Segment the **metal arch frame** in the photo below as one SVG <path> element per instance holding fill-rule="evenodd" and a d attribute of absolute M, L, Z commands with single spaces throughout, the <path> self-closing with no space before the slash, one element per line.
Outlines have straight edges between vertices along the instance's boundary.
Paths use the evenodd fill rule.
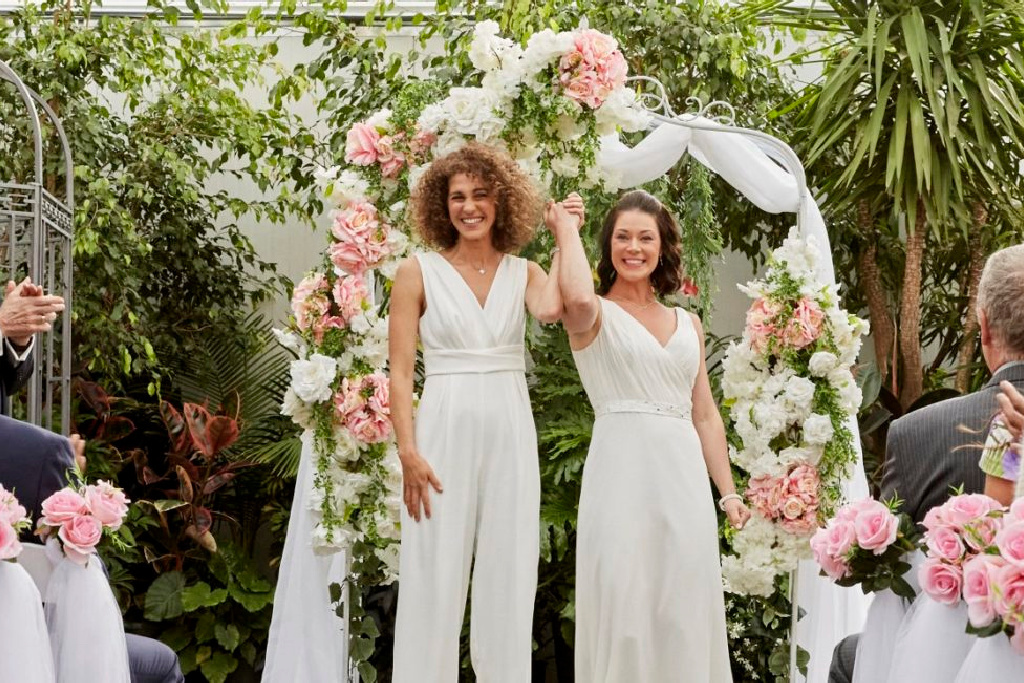
<path fill-rule="evenodd" d="M 673 111 L 664 85 L 656 78 L 645 76 L 634 76 L 626 79 L 627 83 L 648 84 L 654 88 L 655 92 L 640 92 L 637 101 L 652 115 L 651 131 L 661 125 L 672 125 L 694 129 L 737 134 L 753 140 L 755 144 L 794 178 L 798 193 L 798 212 L 803 207 L 809 196 L 805 170 L 799 158 L 790 146 L 782 140 L 764 132 L 735 126 L 735 110 L 730 103 L 718 100 L 705 103 L 695 96 L 686 98 L 687 105 L 696 106 L 696 112 L 679 114 Z M 791 603 L 789 657 L 789 682 L 796 683 L 799 677 L 796 635 L 797 624 L 799 617 L 797 570 L 792 570 L 789 589 Z M 711 117 L 710 110 L 720 107 L 729 113 Z"/>
<path fill-rule="evenodd" d="M 60 381 L 61 421 L 61 433 L 68 434 L 70 426 L 71 307 L 73 288 L 74 184 L 74 165 L 69 141 L 61 121 L 50 105 L 37 93 L 28 87 L 13 69 L 4 61 L 0 59 L 0 80 L 9 82 L 17 91 L 28 116 L 33 136 L 34 162 L 34 187 L 38 201 L 33 222 L 31 275 L 46 274 L 52 279 L 45 283 L 48 291 L 53 291 L 53 270 L 46 267 L 47 237 L 42 212 L 44 198 L 48 196 L 60 205 L 58 200 L 45 190 L 43 167 L 43 133 L 37 108 L 41 109 L 56 132 L 60 143 L 65 165 L 65 196 L 62 208 L 66 209 L 69 221 L 65 236 L 69 245 L 62 266 L 62 287 L 66 305 L 61 317 L 61 365 L 59 378 L 52 375 L 54 336 L 52 332 L 45 335 L 45 362 L 37 364 L 46 372 L 34 372 L 29 383 L 28 422 L 40 424 L 52 429 L 53 415 L 53 382 Z M 37 352 L 37 359 L 43 354 Z"/>

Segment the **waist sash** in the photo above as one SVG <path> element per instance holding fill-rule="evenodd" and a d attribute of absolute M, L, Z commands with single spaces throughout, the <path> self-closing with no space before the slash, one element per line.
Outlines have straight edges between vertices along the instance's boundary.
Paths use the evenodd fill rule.
<path fill-rule="evenodd" d="M 525 372 L 525 351 L 523 345 L 512 345 L 480 349 L 446 349 L 424 350 L 423 355 L 426 376 L 437 375 L 470 374 L 480 374 L 500 372 Z"/>

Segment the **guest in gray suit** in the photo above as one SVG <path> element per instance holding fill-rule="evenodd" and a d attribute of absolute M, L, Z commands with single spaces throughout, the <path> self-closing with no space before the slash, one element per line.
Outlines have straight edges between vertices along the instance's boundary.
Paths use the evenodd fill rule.
<path fill-rule="evenodd" d="M 897 496 L 903 501 L 901 509 L 919 524 L 929 509 L 943 503 L 949 496 L 951 487 L 962 486 L 965 493 L 982 493 L 985 486 L 985 476 L 977 464 L 989 422 L 1000 409 L 997 399 L 1000 382 L 1005 381 L 1024 391 L 1024 244 L 994 252 L 986 262 L 979 285 L 977 302 L 983 355 L 992 378 L 979 392 L 934 403 L 893 421 L 888 433 L 881 491 L 882 501 Z M 829 683 L 844 683 L 852 679 L 856 636 L 851 636 L 835 647 Z"/>

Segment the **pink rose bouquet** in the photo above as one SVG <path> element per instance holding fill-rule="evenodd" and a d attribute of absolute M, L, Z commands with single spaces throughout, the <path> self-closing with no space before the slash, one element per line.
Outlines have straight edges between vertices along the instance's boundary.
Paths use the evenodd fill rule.
<path fill-rule="evenodd" d="M 19 540 L 19 533 L 30 526 L 31 521 L 27 516 L 26 510 L 12 493 L 0 485 L 0 560 L 10 560 L 16 558 L 22 550 L 22 546 Z"/>
<path fill-rule="evenodd" d="M 895 513 L 897 500 L 887 504 L 869 498 L 842 506 L 824 528 L 818 529 L 810 541 L 813 554 L 823 573 L 840 586 L 860 585 L 864 593 L 890 589 L 896 594 L 913 600 L 915 594 L 913 589 L 903 577 L 912 566 L 905 560 L 905 554 L 915 549 L 913 524 L 908 516 Z"/>
<path fill-rule="evenodd" d="M 1024 656 L 1024 499 L 1017 499 L 1008 510 L 1000 507 L 997 502 L 984 496 L 958 496 L 930 512 L 928 522 L 934 526 L 936 537 L 943 528 L 959 529 L 965 551 L 959 561 L 948 561 L 937 549 L 934 566 L 926 575 L 934 585 L 927 590 L 930 596 L 948 604 L 957 604 L 962 597 L 968 608 L 968 631 L 984 637 L 1002 633 L 1009 637 L 1011 646 Z M 931 575 L 940 573 L 944 569 L 954 577 L 933 579 Z M 954 554 L 955 547 L 948 554 Z"/>
<path fill-rule="evenodd" d="M 336 212 L 332 227 L 332 233 L 336 241 L 329 248 L 328 254 L 331 261 L 335 266 L 352 275 L 362 275 L 367 269 L 375 267 L 389 254 L 388 237 L 391 228 L 380 219 L 377 208 L 373 204 L 363 201 L 351 202 L 344 210 Z"/>
<path fill-rule="evenodd" d="M 953 496 L 944 503 L 928 511 L 922 524 L 925 528 L 924 539 L 926 559 L 919 568 L 918 577 L 923 591 L 935 601 L 949 605 L 959 604 L 964 586 L 964 567 L 993 543 L 1002 524 L 1003 509 L 999 502 L 983 494 L 963 494 Z M 974 576 L 972 585 L 976 588 L 978 576 Z"/>
<path fill-rule="evenodd" d="M 792 534 L 809 535 L 817 526 L 819 476 L 815 467 L 808 464 L 797 464 L 790 467 L 784 475 L 775 477 L 767 476 L 750 479 L 745 494 L 752 507 L 762 516 L 770 521 L 776 522 Z"/>
<path fill-rule="evenodd" d="M 128 511 L 129 501 L 122 490 L 102 480 L 95 484 L 64 488 L 48 497 L 42 504 L 42 516 L 38 523 L 40 535 L 45 536 L 54 532 L 61 543 L 66 558 L 77 564 L 86 565 L 105 534 L 111 534 L 119 530 Z"/>

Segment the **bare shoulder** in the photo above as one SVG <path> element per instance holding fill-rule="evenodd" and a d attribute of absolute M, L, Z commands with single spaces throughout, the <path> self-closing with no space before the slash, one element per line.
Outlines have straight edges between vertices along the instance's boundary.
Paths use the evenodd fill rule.
<path fill-rule="evenodd" d="M 704 332 L 701 319 L 698 314 L 685 310 L 687 309 L 682 309 L 685 315 L 689 316 L 695 330 L 699 337 L 704 338 Z"/>
<path fill-rule="evenodd" d="M 526 261 L 528 274 L 531 280 L 535 277 L 539 276 L 543 276 L 547 274 L 545 270 L 536 262 L 528 259 L 522 259 Z"/>
<path fill-rule="evenodd" d="M 416 257 L 407 257 L 399 263 L 392 288 L 392 305 L 406 301 L 418 301 L 421 312 L 425 306 L 425 289 L 423 281 L 421 265 Z"/>

